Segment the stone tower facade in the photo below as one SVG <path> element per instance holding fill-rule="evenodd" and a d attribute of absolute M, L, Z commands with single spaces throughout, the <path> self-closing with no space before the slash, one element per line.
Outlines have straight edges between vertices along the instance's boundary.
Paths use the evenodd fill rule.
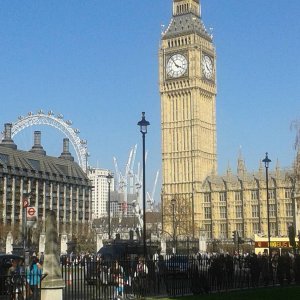
<path fill-rule="evenodd" d="M 159 53 L 159 77 L 161 101 L 162 161 L 162 197 L 163 231 L 167 237 L 174 238 L 198 237 L 200 232 L 204 232 L 208 240 L 232 241 L 232 232 L 237 231 L 239 235 L 249 242 L 254 239 L 255 234 L 264 238 L 268 233 L 268 226 L 272 237 L 282 237 L 287 236 L 288 226 L 294 226 L 297 233 L 300 228 L 300 221 L 299 152 L 296 160 L 295 169 L 281 169 L 278 163 L 272 164 L 274 170 L 270 170 L 269 181 L 269 207 L 267 207 L 267 198 L 266 179 L 264 167 L 261 162 L 257 172 L 248 172 L 240 152 L 237 163 L 237 170 L 234 175 L 230 167 L 224 175 L 217 175 L 216 130 L 216 55 L 212 37 L 203 24 L 201 16 L 201 6 L 199 0 L 173 0 L 173 15 L 170 23 L 162 35 Z M 267 215 L 268 210 L 270 219 L 268 224 Z"/>
<path fill-rule="evenodd" d="M 162 35 L 159 53 L 159 65 L 161 104 L 162 156 L 162 188 L 163 222 L 166 227 L 171 226 L 172 218 L 171 200 L 175 198 L 177 210 L 181 206 L 182 222 L 182 232 L 194 234 L 195 217 L 201 218 L 201 212 L 197 206 L 200 201 L 200 192 L 203 182 L 207 176 L 215 174 L 217 169 L 216 133 L 216 54 L 211 35 L 207 31 L 201 19 L 201 8 L 199 0 L 173 0 L 173 16 L 168 27 Z"/>

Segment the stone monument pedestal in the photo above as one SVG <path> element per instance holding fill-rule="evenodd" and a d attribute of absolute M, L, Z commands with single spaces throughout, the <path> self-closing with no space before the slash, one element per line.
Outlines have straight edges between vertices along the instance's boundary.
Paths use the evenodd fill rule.
<path fill-rule="evenodd" d="M 41 282 L 41 300 L 63 300 L 63 289 L 65 286 L 64 280 L 62 279 L 62 275 L 60 266 L 59 262 L 58 243 L 58 236 L 56 222 L 56 216 L 54 212 L 50 211 L 46 219 L 46 232 L 45 251 L 43 269 L 43 273 L 47 275 Z"/>
<path fill-rule="evenodd" d="M 63 300 L 63 292 L 64 284 L 63 284 L 61 279 L 46 281 L 47 277 L 43 280 L 47 282 L 42 283 L 41 294 L 41 300 Z"/>

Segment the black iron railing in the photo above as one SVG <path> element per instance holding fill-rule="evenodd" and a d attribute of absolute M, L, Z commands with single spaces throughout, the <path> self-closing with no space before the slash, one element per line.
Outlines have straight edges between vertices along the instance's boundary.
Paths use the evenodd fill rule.
<path fill-rule="evenodd" d="M 155 259 L 145 261 L 136 259 L 120 259 L 116 261 L 104 261 L 96 256 L 89 256 L 81 260 L 62 264 L 62 272 L 65 282 L 64 299 L 96 299 L 114 299 L 118 298 L 129 299 L 137 299 L 142 297 L 161 296 L 177 296 L 191 294 L 211 293 L 217 291 L 223 291 L 284 284 L 299 283 L 296 279 L 300 277 L 299 270 L 295 269 L 295 259 L 288 259 L 283 265 L 277 262 L 270 265 L 267 257 L 248 256 L 244 257 L 233 257 L 229 255 L 203 256 L 183 256 L 178 255 L 165 257 L 160 256 Z"/>
<path fill-rule="evenodd" d="M 28 276 L 20 274 L 16 274 L 9 276 L 0 274 L 0 300 L 25 300 L 29 299 L 36 300 L 41 300 L 41 281 L 43 277 L 36 275 L 32 275 Z M 39 278 L 32 278 L 37 277 Z"/>

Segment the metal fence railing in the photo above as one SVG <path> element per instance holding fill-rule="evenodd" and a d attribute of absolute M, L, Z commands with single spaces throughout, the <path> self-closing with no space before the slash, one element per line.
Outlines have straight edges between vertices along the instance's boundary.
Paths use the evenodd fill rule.
<path fill-rule="evenodd" d="M 226 291 L 236 289 L 242 289 L 270 285 L 298 283 L 299 270 L 295 269 L 295 259 L 288 260 L 282 264 L 271 262 L 265 257 L 248 256 L 244 257 L 235 257 L 223 255 L 208 257 L 178 255 L 164 257 L 160 256 L 156 259 L 144 261 L 143 259 L 121 259 L 113 261 L 106 261 L 96 256 L 90 256 L 84 260 L 62 264 L 62 272 L 65 285 L 63 294 L 64 300 L 87 299 L 95 300 L 102 299 L 106 300 L 119 298 L 126 299 L 137 299 L 142 297 L 161 296 L 176 296 L 192 294 L 210 293 L 216 291 Z"/>
<path fill-rule="evenodd" d="M 15 274 L 10 276 L 2 275 L 0 273 L 0 300 L 41 300 L 41 282 L 42 278 L 36 279 L 32 278 L 33 276 L 29 279 L 28 276 L 20 274 Z"/>
<path fill-rule="evenodd" d="M 63 295 L 63 300 L 83 300 L 136 299 L 145 297 L 164 296 L 177 296 L 191 294 L 200 294 L 239 289 L 246 289 L 264 286 L 275 286 L 293 284 L 300 284 L 300 255 L 292 256 L 288 255 L 275 257 L 271 260 L 266 256 L 249 255 L 245 256 L 216 255 L 192 256 L 182 255 L 156 256 L 152 259 L 146 260 L 141 257 L 134 256 L 111 260 L 97 256 L 88 255 L 80 259 L 62 260 L 61 265 L 62 277 L 65 284 Z M 0 300 L 27 300 L 31 299 L 40 300 L 43 286 L 41 286 L 43 275 L 36 279 L 24 274 L 15 274 L 11 276 L 6 276 L 0 273 Z"/>

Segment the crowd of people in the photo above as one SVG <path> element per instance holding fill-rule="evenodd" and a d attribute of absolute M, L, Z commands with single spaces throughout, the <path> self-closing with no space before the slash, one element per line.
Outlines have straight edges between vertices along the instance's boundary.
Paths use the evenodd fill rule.
<path fill-rule="evenodd" d="M 250 283 L 253 287 L 261 285 L 278 284 L 282 285 L 294 282 L 300 285 L 300 255 L 287 252 L 282 252 L 280 255 L 279 251 L 273 251 L 269 257 L 267 251 L 256 253 L 237 254 L 233 255 L 225 254 L 211 254 L 207 253 L 199 254 L 197 258 L 199 262 L 200 269 L 209 268 L 209 273 L 213 282 L 217 285 L 222 285 L 226 284 L 233 285 L 237 277 L 242 278 L 248 284 Z"/>
<path fill-rule="evenodd" d="M 25 298 L 29 300 L 39 300 L 39 290 L 42 278 L 43 273 L 43 269 L 42 265 L 44 260 L 34 255 L 30 257 L 29 265 L 25 267 L 25 261 L 21 258 L 16 258 L 12 259 L 11 264 L 7 271 L 7 274 L 4 274 L 3 278 L 5 281 L 10 298 L 12 300 Z"/>

